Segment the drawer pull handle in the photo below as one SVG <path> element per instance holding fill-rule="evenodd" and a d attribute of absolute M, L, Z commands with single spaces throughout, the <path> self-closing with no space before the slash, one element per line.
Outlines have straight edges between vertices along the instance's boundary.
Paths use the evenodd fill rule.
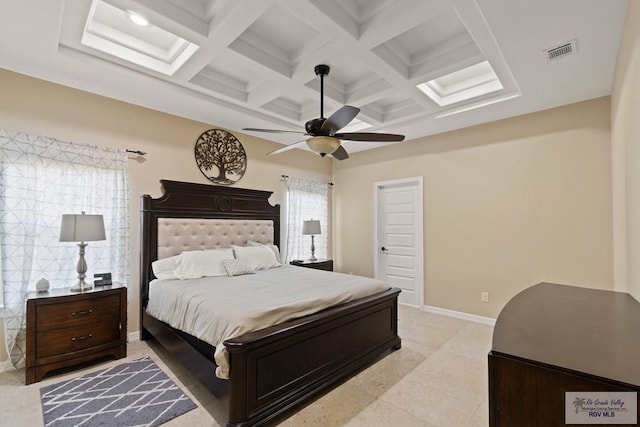
<path fill-rule="evenodd" d="M 94 311 L 91 309 L 87 309 L 89 310 L 84 310 L 76 312 L 72 312 L 72 316 L 75 317 L 85 316 L 89 315 Z"/>
<path fill-rule="evenodd" d="M 92 334 L 87 335 L 78 337 L 72 337 L 71 340 L 75 342 L 76 341 L 80 341 L 92 338 Z"/>

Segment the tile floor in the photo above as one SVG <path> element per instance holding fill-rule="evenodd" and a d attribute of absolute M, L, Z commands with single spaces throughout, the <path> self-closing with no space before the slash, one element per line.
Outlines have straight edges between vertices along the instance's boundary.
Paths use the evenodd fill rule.
<path fill-rule="evenodd" d="M 492 327 L 485 325 L 425 312 L 411 307 L 401 306 L 399 310 L 399 333 L 402 339 L 402 349 L 391 354 L 282 422 L 280 426 L 287 427 L 310 426 L 328 427 L 337 426 L 360 427 L 393 426 L 414 427 L 483 427 L 488 426 L 487 371 L 487 354 L 491 346 Z M 136 341 L 129 344 L 127 361 L 148 355 L 198 403 L 198 408 L 168 422 L 165 426 L 213 427 L 226 425 L 224 403 L 217 400 L 180 365 L 171 360 L 171 356 L 152 343 Z M 41 382 L 24 386 L 24 370 L 0 374 L 0 426 L 23 427 L 42 426 L 39 387 L 75 377 L 86 372 L 121 363 L 124 359 L 97 364 L 87 368 L 49 377 Z"/>

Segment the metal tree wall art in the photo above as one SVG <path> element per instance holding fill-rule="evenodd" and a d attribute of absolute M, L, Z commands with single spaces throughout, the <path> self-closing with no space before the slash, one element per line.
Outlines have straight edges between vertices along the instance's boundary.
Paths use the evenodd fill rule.
<path fill-rule="evenodd" d="M 220 129 L 210 129 L 201 134 L 197 140 L 195 146 L 195 157 L 196 163 L 205 177 L 218 184 L 227 185 L 233 184 L 241 179 L 246 171 L 247 163 L 247 158 L 246 153 L 242 145 L 236 137 L 227 131 Z"/>

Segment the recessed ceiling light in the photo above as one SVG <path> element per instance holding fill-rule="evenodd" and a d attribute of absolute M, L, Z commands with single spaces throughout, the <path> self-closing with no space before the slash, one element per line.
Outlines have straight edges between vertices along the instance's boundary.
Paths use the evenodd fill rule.
<path fill-rule="evenodd" d="M 149 26 L 149 21 L 143 16 L 133 11 L 129 10 L 126 13 L 130 21 L 137 25 L 142 26 Z"/>

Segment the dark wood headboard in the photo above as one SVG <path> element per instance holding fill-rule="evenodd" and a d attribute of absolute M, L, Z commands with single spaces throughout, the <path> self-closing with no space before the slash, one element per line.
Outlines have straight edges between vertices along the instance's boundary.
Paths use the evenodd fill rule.
<path fill-rule="evenodd" d="M 149 195 L 141 195 L 141 228 L 140 291 L 141 313 L 146 306 L 148 299 L 148 288 L 149 282 L 152 277 L 151 263 L 158 258 L 157 248 L 158 224 L 158 218 L 194 218 L 272 220 L 274 228 L 274 243 L 279 246 L 280 228 L 280 205 L 271 206 L 269 199 L 273 192 L 257 190 L 165 180 L 161 180 L 164 194 L 156 200 Z"/>

